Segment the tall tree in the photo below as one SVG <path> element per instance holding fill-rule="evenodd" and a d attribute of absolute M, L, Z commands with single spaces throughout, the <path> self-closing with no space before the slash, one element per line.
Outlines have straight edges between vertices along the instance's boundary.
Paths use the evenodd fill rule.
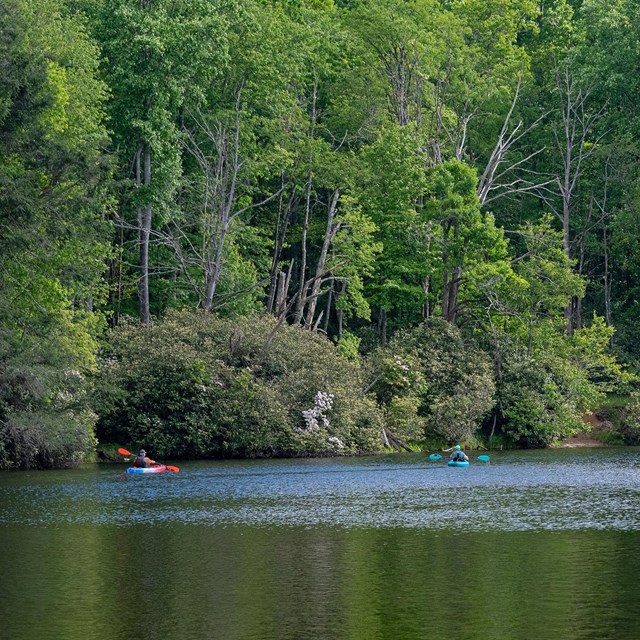
<path fill-rule="evenodd" d="M 119 155 L 122 192 L 119 208 L 119 219 L 130 228 L 129 211 L 134 210 L 137 236 L 139 275 L 138 280 L 138 297 L 140 320 L 144 325 L 150 322 L 149 280 L 150 276 L 149 254 L 154 212 L 167 215 L 181 174 L 181 153 L 178 124 L 183 107 L 189 103 L 196 104 L 204 99 L 204 91 L 226 60 L 227 13 L 221 11 L 222 7 L 207 0 L 93 0 L 89 6 L 93 29 L 102 49 L 104 73 L 111 88 L 110 100 L 108 106 L 114 143 Z"/>
<path fill-rule="evenodd" d="M 0 103 L 0 467 L 47 467 L 74 464 L 93 448 L 93 417 L 87 406 L 84 376 L 95 364 L 96 339 L 101 317 L 92 309 L 103 301 L 104 289 L 100 282 L 108 249 L 109 227 L 103 223 L 102 212 L 109 203 L 104 194 L 108 191 L 109 165 L 101 150 L 107 145 L 103 107 L 107 87 L 97 78 L 98 53 L 85 32 L 82 21 L 67 12 L 65 5 L 57 0 L 44 0 L 36 6 L 22 0 L 11 0 L 0 7 L 0 66 L 3 70 Z"/>

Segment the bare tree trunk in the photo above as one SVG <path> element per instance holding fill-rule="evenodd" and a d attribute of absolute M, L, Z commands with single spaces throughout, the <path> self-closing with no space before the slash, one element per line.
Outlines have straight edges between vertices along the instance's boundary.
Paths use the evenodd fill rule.
<path fill-rule="evenodd" d="M 122 253 L 124 246 L 124 227 L 120 225 L 119 232 L 117 236 L 117 241 L 114 234 L 113 247 L 117 246 L 119 250 L 117 251 L 115 256 L 108 261 L 108 271 L 106 277 L 109 287 L 109 304 L 114 311 L 108 319 L 109 327 L 118 327 L 121 308 L 121 304 L 123 291 L 122 278 Z"/>
<path fill-rule="evenodd" d="M 324 332 L 327 333 L 331 310 L 333 301 L 334 293 L 334 285 L 335 281 L 333 277 L 331 280 L 331 285 L 328 292 L 326 305 L 324 315 L 325 318 L 323 328 Z"/>
<path fill-rule="evenodd" d="M 290 306 L 287 302 L 289 289 L 294 265 L 294 260 L 291 260 L 287 273 L 279 272 L 278 277 L 278 283 L 274 309 L 274 315 L 279 318 L 283 318 L 286 314 Z"/>
<path fill-rule="evenodd" d="M 498 413 L 497 408 L 494 414 L 493 421 L 491 431 L 489 437 L 489 445 L 490 445 L 494 436 L 497 423 L 497 419 Z"/>
<path fill-rule="evenodd" d="M 301 244 L 301 261 L 299 273 L 299 280 L 300 284 L 299 295 L 296 307 L 294 325 L 299 325 L 302 317 L 306 292 L 305 286 L 307 265 L 307 240 L 309 221 L 313 173 L 310 167 L 308 174 L 306 189 L 304 218 L 303 222 Z"/>
<path fill-rule="evenodd" d="M 605 165 L 605 175 L 603 199 L 602 205 L 596 202 L 600 211 L 600 221 L 603 231 L 603 239 L 602 243 L 603 247 L 604 268 L 603 279 L 604 301 L 605 311 L 605 319 L 607 326 L 611 326 L 612 322 L 611 297 L 611 278 L 609 260 L 609 250 L 607 201 L 609 176 L 609 158 Z M 613 346 L 614 338 L 612 334 L 610 341 L 611 348 Z"/>
<path fill-rule="evenodd" d="M 386 347 L 387 341 L 387 313 L 384 309 L 380 308 L 379 310 L 378 327 L 378 334 L 382 345 Z"/>
<path fill-rule="evenodd" d="M 335 190 L 332 196 L 328 207 L 327 222 L 323 244 L 319 258 L 316 266 L 315 277 L 311 290 L 309 305 L 305 315 L 305 328 L 309 328 L 313 325 L 316 306 L 322 283 L 321 274 L 325 271 L 329 247 L 340 227 L 340 222 L 334 224 L 335 216 L 340 195 L 339 190 Z M 306 284 L 304 288 L 305 294 L 308 289 Z"/>
<path fill-rule="evenodd" d="M 137 205 L 137 211 L 139 234 L 139 263 L 140 274 L 138 288 L 140 323 L 146 326 L 150 323 L 149 279 L 149 248 L 152 219 L 152 207 L 151 203 Z M 137 152 L 136 165 L 136 185 L 140 186 L 149 187 L 151 180 L 151 151 L 148 143 L 141 143 Z M 141 165 L 141 155 L 142 157 L 142 168 Z"/>
<path fill-rule="evenodd" d="M 278 264 L 281 258 L 281 255 L 292 212 L 296 198 L 294 189 L 290 197 L 287 202 L 284 213 L 281 216 L 281 204 L 279 208 L 274 240 L 274 248 L 272 258 L 272 263 L 270 273 L 270 285 L 267 300 L 267 309 L 268 313 L 273 313 L 278 277 Z M 284 182 L 280 187 L 284 190 Z"/>
<path fill-rule="evenodd" d="M 390 449 L 392 445 L 397 451 L 404 450 L 410 452 L 412 451 L 401 438 L 398 437 L 394 434 L 387 428 L 383 428 L 383 440 Z"/>
<path fill-rule="evenodd" d="M 339 299 L 345 292 L 346 284 L 343 282 L 338 283 L 338 288 L 335 295 L 336 301 L 336 313 L 338 325 L 338 339 L 341 339 L 343 335 L 344 325 L 344 310 L 338 307 L 337 303 Z"/>
<path fill-rule="evenodd" d="M 609 259 L 608 236 L 606 222 L 603 220 L 603 239 L 604 261 L 604 272 L 603 276 L 604 292 L 605 318 L 607 326 L 612 325 L 611 308 L 611 283 L 609 265 Z"/>
<path fill-rule="evenodd" d="M 519 97 L 521 84 L 521 79 L 519 79 L 511 106 L 505 117 L 502 127 L 484 170 L 478 180 L 477 193 L 479 201 L 483 205 L 500 197 L 531 191 L 537 191 L 552 183 L 553 179 L 542 180 L 538 174 L 523 166 L 528 164 L 530 160 L 543 151 L 544 147 L 536 150 L 524 157 L 511 162 L 509 153 L 524 136 L 539 125 L 548 114 L 544 114 L 523 130 L 523 121 L 511 128 L 511 119 Z"/>
<path fill-rule="evenodd" d="M 588 227 L 591 216 L 591 211 L 590 211 L 589 218 L 580 237 L 578 247 L 579 256 L 578 261 L 578 274 L 582 275 L 584 273 L 585 253 L 585 242 L 588 231 Z M 579 296 L 574 296 L 572 302 L 572 308 L 573 324 L 576 329 L 582 329 L 582 300 Z M 593 198 L 591 198 L 590 210 L 592 208 Z"/>
<path fill-rule="evenodd" d="M 311 203 L 311 199 L 313 180 L 313 154 L 310 154 L 309 161 L 309 167 L 306 186 L 305 203 L 305 209 L 302 233 L 301 246 L 301 257 L 299 281 L 300 285 L 294 320 L 294 325 L 299 325 L 301 321 L 306 297 L 306 284 L 307 254 L 307 240 Z M 309 137 L 313 138 L 315 134 L 315 129 L 317 118 L 317 101 L 318 83 L 314 68 L 314 79 L 311 108 Z"/>
<path fill-rule="evenodd" d="M 418 69 L 419 63 L 414 42 L 397 42 L 394 46 L 390 46 L 386 49 L 373 45 L 381 65 L 378 69 L 378 74 L 387 81 L 386 90 L 389 106 L 390 116 L 397 121 L 400 126 L 406 126 L 410 120 L 411 95 L 417 84 L 419 87 Z"/>
<path fill-rule="evenodd" d="M 207 274 L 207 281 L 205 291 L 204 309 L 208 311 L 212 309 L 213 299 L 221 273 L 226 240 L 232 220 L 239 214 L 232 213 L 236 199 L 236 189 L 240 168 L 239 156 L 240 144 L 240 123 L 242 86 L 236 97 L 235 126 L 232 152 L 228 153 L 226 135 L 221 142 L 221 148 L 225 150 L 222 154 L 224 163 L 223 186 L 220 195 L 218 225 L 218 235 L 211 238 L 212 245 L 209 254 L 209 270 Z M 228 156 L 232 156 L 229 162 Z"/>
<path fill-rule="evenodd" d="M 430 277 L 426 276 L 423 282 L 423 291 L 425 295 L 425 301 L 422 306 L 422 316 L 423 320 L 429 319 L 430 315 L 430 306 L 428 297 L 430 292 Z"/>
<path fill-rule="evenodd" d="M 422 307 L 422 318 L 427 320 L 430 316 L 431 312 L 429 299 L 430 287 L 430 278 L 427 274 L 423 281 L 423 291 L 425 295 L 425 301 Z M 425 243 L 425 247 L 427 252 L 429 251 L 431 244 L 432 235 L 431 234 L 431 223 L 429 223 L 426 236 Z"/>
<path fill-rule="evenodd" d="M 198 212 L 195 223 L 192 219 L 189 227 L 175 222 L 171 225 L 173 233 L 158 234 L 161 240 L 173 249 L 184 276 L 198 297 L 200 306 L 207 311 L 213 310 L 219 281 L 223 274 L 228 251 L 229 239 L 234 230 L 234 221 L 248 211 L 262 206 L 282 193 L 283 187 L 263 200 L 238 207 L 242 163 L 240 150 L 243 84 L 237 90 L 234 116 L 232 121 L 210 121 L 200 112 L 191 113 L 196 130 L 184 130 L 183 145 L 199 164 L 204 177 L 204 188 L 202 208 Z M 276 288 L 277 268 L 282 241 L 280 237 L 280 249 L 276 250 L 272 266 L 272 286 Z M 191 240 L 194 234 L 202 239 L 199 247 Z M 203 273 L 201 278 L 193 278 L 194 268 Z M 249 289 L 243 288 L 224 297 L 237 295 Z"/>
<path fill-rule="evenodd" d="M 563 162 L 562 174 L 556 177 L 562 204 L 560 215 L 563 231 L 563 247 L 567 256 L 571 258 L 571 215 L 578 182 L 584 170 L 585 163 L 598 147 L 599 137 L 596 141 L 589 140 L 596 121 L 603 115 L 604 107 L 596 111 L 589 110 L 587 104 L 591 90 L 583 91 L 577 84 L 576 80 L 566 68 L 562 74 L 558 69 L 556 76 L 556 84 L 561 100 L 560 112 L 561 116 L 561 134 L 554 132 L 557 147 Z M 565 308 L 564 313 L 567 334 L 571 336 L 576 325 L 575 306 L 571 301 Z"/>
<path fill-rule="evenodd" d="M 433 116 L 432 129 L 433 133 L 429 142 L 429 146 L 431 149 L 431 160 L 434 165 L 441 164 L 443 160 L 442 143 L 443 145 L 443 135 L 446 130 L 444 113 L 445 107 L 445 98 L 449 84 L 451 75 L 453 68 L 453 55 L 450 51 L 447 61 L 446 69 L 444 73 L 444 77 L 437 78 L 434 83 L 433 90 Z"/>

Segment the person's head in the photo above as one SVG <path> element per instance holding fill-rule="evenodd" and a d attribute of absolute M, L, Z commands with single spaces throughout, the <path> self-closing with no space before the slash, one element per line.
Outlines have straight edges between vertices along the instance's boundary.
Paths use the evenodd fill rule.
<path fill-rule="evenodd" d="M 457 445 L 454 447 L 455 451 L 460 451 L 461 449 L 460 445 Z"/>
<path fill-rule="evenodd" d="M 140 456 L 146 456 L 146 451 L 143 449 L 141 449 L 139 453 Z"/>

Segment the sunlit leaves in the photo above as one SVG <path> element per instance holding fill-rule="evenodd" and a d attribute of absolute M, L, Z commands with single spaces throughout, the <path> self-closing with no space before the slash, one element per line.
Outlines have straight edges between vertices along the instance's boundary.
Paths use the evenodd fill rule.
<path fill-rule="evenodd" d="M 101 316 L 93 311 L 93 305 L 102 303 L 106 293 L 102 277 L 106 257 L 109 226 L 101 220 L 101 209 L 110 202 L 104 191 L 110 172 L 101 147 L 106 143 L 102 105 L 107 89 L 97 77 L 97 50 L 88 38 L 81 19 L 66 13 L 63 2 L 45 0 L 37 6 L 17 0 L 13 1 L 8 12 L 0 9 L 1 31 L 9 35 L 0 46 L 0 61 L 8 73 L 0 114 L 0 135 L 3 145 L 0 167 L 0 249 L 2 256 L 0 286 L 0 438 L 7 444 L 0 453 L 0 467 L 59 466 L 77 463 L 94 445 L 92 430 L 94 417 L 88 408 L 83 374 L 94 367 L 97 334 L 103 329 Z"/>

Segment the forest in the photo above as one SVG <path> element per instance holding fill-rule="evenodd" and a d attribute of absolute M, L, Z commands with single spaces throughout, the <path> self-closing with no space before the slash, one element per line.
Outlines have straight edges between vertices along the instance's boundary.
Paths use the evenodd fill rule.
<path fill-rule="evenodd" d="M 639 444 L 640 301 L 640 2 L 634 0 L 78 0 L 0 1 L 0 469 L 69 467 L 92 458 L 103 444 L 143 445 L 155 456 L 180 458 L 349 455 L 460 444 L 487 447 L 548 447 L 587 428 L 582 416 L 601 409 L 614 394 L 626 400 L 611 441 L 617 444 Z"/>

